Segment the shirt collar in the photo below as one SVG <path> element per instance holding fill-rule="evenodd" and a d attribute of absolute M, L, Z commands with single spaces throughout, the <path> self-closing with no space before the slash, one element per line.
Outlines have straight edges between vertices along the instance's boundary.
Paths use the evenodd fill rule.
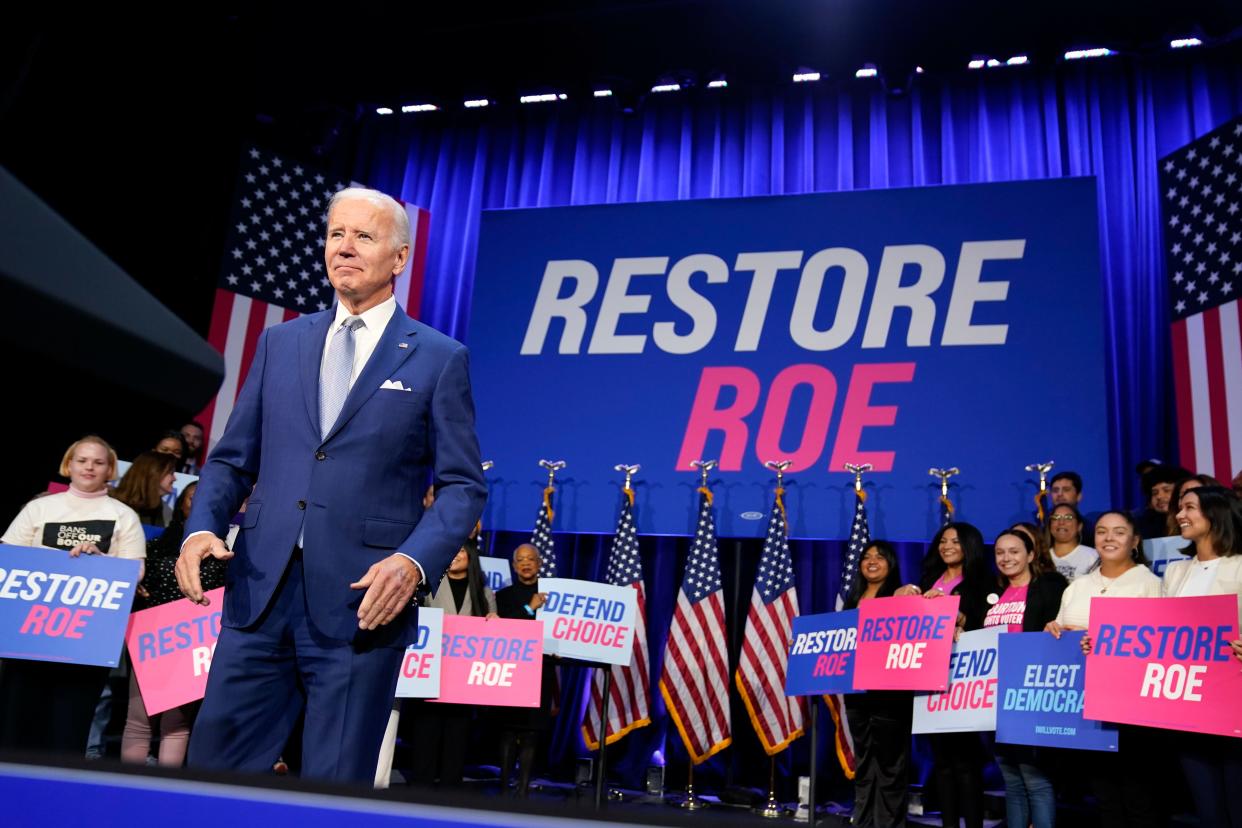
<path fill-rule="evenodd" d="M 382 333 L 394 314 L 397 306 L 395 296 L 391 294 L 389 298 L 359 315 L 367 329 L 377 334 Z M 336 306 L 336 312 L 332 330 L 336 329 L 346 318 L 352 315 L 339 300 Z"/>

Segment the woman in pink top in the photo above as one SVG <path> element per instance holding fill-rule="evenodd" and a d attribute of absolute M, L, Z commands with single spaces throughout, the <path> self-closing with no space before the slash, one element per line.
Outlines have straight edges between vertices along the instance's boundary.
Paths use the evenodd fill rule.
<path fill-rule="evenodd" d="M 1068 584 L 1066 578 L 1057 572 L 1047 551 L 1040 553 L 1026 533 L 1006 529 L 994 541 L 995 561 L 999 572 L 998 591 L 986 596 L 990 606 L 984 621 L 984 627 L 1000 626 L 1011 632 L 1040 631 L 1056 617 L 1062 594 Z M 1036 828 L 1052 828 L 1055 823 L 1056 806 L 1054 789 L 1039 748 L 998 743 L 995 755 L 1005 783 L 1007 823 L 1012 826 L 1032 826 Z"/>

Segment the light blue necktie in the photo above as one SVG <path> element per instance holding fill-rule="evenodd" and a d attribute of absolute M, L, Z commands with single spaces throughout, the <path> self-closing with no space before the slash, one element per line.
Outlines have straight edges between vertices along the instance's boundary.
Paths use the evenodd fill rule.
<path fill-rule="evenodd" d="M 328 343 L 327 354 L 320 380 L 320 414 L 321 438 L 326 438 L 339 416 L 349 390 L 355 354 L 355 331 L 365 323 L 359 316 L 347 316 L 341 323 Z"/>

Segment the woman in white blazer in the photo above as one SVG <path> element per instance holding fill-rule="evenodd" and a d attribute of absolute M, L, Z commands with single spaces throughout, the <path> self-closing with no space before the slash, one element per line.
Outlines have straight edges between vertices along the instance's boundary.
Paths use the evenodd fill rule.
<path fill-rule="evenodd" d="M 1190 558 L 1169 564 L 1163 579 L 1163 594 L 1168 597 L 1219 595 L 1242 596 L 1242 502 L 1228 489 L 1215 485 L 1196 488 L 1182 493 L 1176 515 L 1181 536 L 1190 543 L 1183 551 Z M 1177 736 L 1179 757 L 1203 825 L 1242 828 L 1242 739 L 1183 732 Z M 1232 645 L 1234 656 L 1242 662 L 1242 639 L 1241 635 Z M 1239 630 L 1242 630 L 1242 598 L 1239 598 Z"/>

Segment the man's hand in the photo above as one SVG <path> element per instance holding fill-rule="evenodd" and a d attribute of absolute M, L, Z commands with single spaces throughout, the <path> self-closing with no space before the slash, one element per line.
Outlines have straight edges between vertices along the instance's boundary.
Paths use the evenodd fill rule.
<path fill-rule="evenodd" d="M 359 629 L 373 630 L 394 620 L 408 605 L 420 579 L 418 567 L 406 555 L 394 554 L 371 566 L 363 577 L 351 585 L 351 589 L 367 589 L 358 611 Z"/>
<path fill-rule="evenodd" d="M 200 562 L 209 556 L 222 560 L 227 560 L 233 558 L 233 552 L 226 547 L 221 539 L 212 534 L 204 532 L 191 537 L 183 545 L 175 567 L 175 573 L 180 590 L 187 599 L 199 605 L 206 606 L 210 604 L 210 600 L 203 593 L 200 578 Z"/>

